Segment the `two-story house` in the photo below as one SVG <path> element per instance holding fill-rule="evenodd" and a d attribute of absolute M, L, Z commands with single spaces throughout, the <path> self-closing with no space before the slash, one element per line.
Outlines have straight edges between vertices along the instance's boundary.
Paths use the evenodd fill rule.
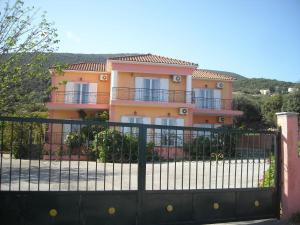
<path fill-rule="evenodd" d="M 55 70 L 50 69 L 52 76 L 52 83 L 57 89 L 52 92 L 51 101 L 47 104 L 50 118 L 76 119 L 80 118 L 78 111 L 83 110 L 88 115 L 92 115 L 104 110 L 109 110 L 109 121 L 120 122 L 183 126 L 210 127 L 218 127 L 224 124 L 228 125 L 232 124 L 234 116 L 238 116 L 243 113 L 232 109 L 232 84 L 235 79 L 212 71 L 197 69 L 198 65 L 190 62 L 149 54 L 110 58 L 104 63 L 81 63 L 69 65 L 62 75 L 55 74 Z M 70 127 L 64 127 L 63 132 L 68 134 Z"/>

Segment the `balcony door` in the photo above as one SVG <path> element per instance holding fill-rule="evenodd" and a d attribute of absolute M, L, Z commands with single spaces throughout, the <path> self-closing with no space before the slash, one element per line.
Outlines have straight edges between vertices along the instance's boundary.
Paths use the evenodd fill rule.
<path fill-rule="evenodd" d="M 212 109 L 220 109 L 221 107 L 221 91 L 217 89 L 201 88 L 196 88 L 195 90 L 194 88 L 195 98 L 195 103 L 197 108 Z"/>
<path fill-rule="evenodd" d="M 96 104 L 97 100 L 97 83 L 81 83 L 71 82 L 67 82 L 66 86 L 65 87 L 65 103 L 72 104 Z"/>
<path fill-rule="evenodd" d="M 169 88 L 168 79 L 152 78 L 136 77 L 135 84 L 135 100 L 142 101 L 154 101 L 167 102 L 168 100 L 168 94 Z"/>

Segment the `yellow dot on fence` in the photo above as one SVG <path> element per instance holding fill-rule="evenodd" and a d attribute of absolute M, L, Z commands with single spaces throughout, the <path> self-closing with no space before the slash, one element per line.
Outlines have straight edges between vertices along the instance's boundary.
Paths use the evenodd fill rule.
<path fill-rule="evenodd" d="M 260 205 L 260 203 L 257 199 L 254 203 L 255 207 L 259 207 Z"/>
<path fill-rule="evenodd" d="M 108 214 L 113 215 L 116 213 L 116 209 L 114 207 L 110 207 L 109 209 L 108 207 Z"/>
<path fill-rule="evenodd" d="M 221 207 L 220 206 L 219 203 L 214 203 L 213 206 L 214 209 L 217 210 Z"/>
<path fill-rule="evenodd" d="M 172 212 L 174 209 L 174 207 L 170 204 L 166 206 L 166 211 L 168 212 Z"/>
<path fill-rule="evenodd" d="M 49 211 L 49 215 L 52 217 L 56 217 L 58 213 L 56 209 L 52 209 Z"/>

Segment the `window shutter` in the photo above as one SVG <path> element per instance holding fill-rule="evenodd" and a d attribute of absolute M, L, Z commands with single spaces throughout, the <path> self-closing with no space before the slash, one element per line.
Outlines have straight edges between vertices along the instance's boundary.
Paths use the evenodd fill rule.
<path fill-rule="evenodd" d="M 162 93 L 160 97 L 160 100 L 165 102 L 169 102 L 169 79 L 160 79 L 160 89 L 162 89 Z"/>
<path fill-rule="evenodd" d="M 74 82 L 67 82 L 65 86 L 65 91 L 64 95 L 65 99 L 65 103 L 71 104 L 72 102 L 73 104 L 74 94 L 75 96 L 74 89 Z"/>
<path fill-rule="evenodd" d="M 161 136 L 162 132 L 161 129 L 155 129 L 154 139 L 155 143 L 155 146 L 161 146 Z M 162 123 L 162 119 L 160 118 L 156 118 L 155 120 L 155 124 L 157 125 L 161 125 Z"/>
<path fill-rule="evenodd" d="M 143 117 L 143 124 L 151 124 L 151 120 L 150 117 Z"/>
<path fill-rule="evenodd" d="M 177 130 L 177 139 L 176 137 L 177 142 L 177 146 L 183 146 L 184 137 L 184 133 L 183 130 Z M 184 119 L 176 119 L 176 125 L 179 126 L 184 126 Z"/>
<path fill-rule="evenodd" d="M 143 98 L 142 88 L 144 88 L 143 83 L 143 78 L 141 77 L 136 77 L 135 80 L 135 100 L 142 100 Z"/>
<path fill-rule="evenodd" d="M 89 83 L 88 88 L 88 103 L 91 104 L 96 104 L 97 102 L 97 83 Z"/>
<path fill-rule="evenodd" d="M 216 89 L 214 89 L 213 93 L 214 103 L 214 107 L 212 108 L 217 109 L 221 109 L 221 91 Z"/>
<path fill-rule="evenodd" d="M 130 129 L 132 128 L 128 127 L 124 127 L 122 128 L 121 126 L 121 131 L 123 131 L 125 135 L 126 134 L 130 134 Z M 122 116 L 121 118 L 121 122 L 124 123 L 129 123 L 129 117 L 125 116 Z"/>

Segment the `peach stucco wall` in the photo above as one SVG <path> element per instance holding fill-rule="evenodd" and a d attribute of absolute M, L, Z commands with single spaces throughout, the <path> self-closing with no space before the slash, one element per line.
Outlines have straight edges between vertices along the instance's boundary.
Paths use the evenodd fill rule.
<path fill-rule="evenodd" d="M 282 162 L 281 166 L 282 170 L 281 178 L 282 178 L 281 196 L 282 210 L 282 219 L 288 219 L 293 213 L 300 212 L 300 159 L 298 155 L 297 149 L 298 135 L 298 113 L 277 113 L 277 123 L 281 128 L 282 132 L 281 134 Z"/>
<path fill-rule="evenodd" d="M 205 80 L 193 79 L 192 84 L 192 88 L 208 88 L 215 89 L 216 87 L 216 83 L 221 81 L 213 80 Z M 224 84 L 224 88 L 220 89 L 221 91 L 221 98 L 224 99 L 232 99 L 232 81 L 222 81 Z"/>
<path fill-rule="evenodd" d="M 121 120 L 121 116 L 132 116 L 137 115 L 135 116 L 150 117 L 151 119 L 151 123 L 154 124 L 155 122 L 155 118 L 161 117 L 165 117 L 182 118 L 185 120 L 185 126 L 190 126 L 189 122 L 189 118 L 188 116 L 184 116 L 178 115 L 178 109 L 176 108 L 161 108 L 159 107 L 150 109 L 146 107 L 141 107 L 123 106 L 119 106 L 113 105 L 115 106 L 111 106 L 111 111 L 113 111 L 113 114 L 110 114 L 110 120 L 115 122 L 119 122 Z"/>
<path fill-rule="evenodd" d="M 56 87 L 58 89 L 55 91 L 64 91 L 66 86 L 62 83 L 65 81 L 81 82 L 92 83 L 97 83 L 97 92 L 107 93 L 108 97 L 104 95 L 99 95 L 97 99 L 97 103 L 103 103 L 103 101 L 100 101 L 100 97 L 102 97 L 108 100 L 109 100 L 110 84 L 110 76 L 108 76 L 108 80 L 106 81 L 100 81 L 99 79 L 99 75 L 104 73 L 97 72 L 93 72 L 75 71 L 66 71 L 61 75 L 59 75 L 54 73 L 52 76 L 52 86 Z"/>
<path fill-rule="evenodd" d="M 169 79 L 169 90 L 173 90 L 184 91 L 186 90 L 186 78 L 184 75 L 182 78 L 182 82 L 178 83 L 172 81 L 172 75 L 170 74 L 156 74 L 140 73 L 120 72 L 118 74 L 118 81 L 117 83 L 118 87 L 124 87 L 135 88 L 135 78 L 138 77 L 145 77 L 158 78 L 162 78 Z"/>
<path fill-rule="evenodd" d="M 109 62 L 107 63 L 109 64 L 107 68 L 110 69 L 125 72 L 144 73 L 165 74 L 170 74 L 187 75 L 191 75 L 195 69 L 195 67 L 174 66 L 151 64 L 139 64 L 127 63 Z"/>
<path fill-rule="evenodd" d="M 196 124 L 204 123 L 215 124 L 222 124 L 218 122 L 218 116 L 212 116 L 202 115 L 200 116 L 194 116 L 193 119 L 193 123 Z M 232 124 L 233 120 L 232 122 L 232 117 L 224 117 L 225 119 L 224 124 L 228 125 L 231 124 Z"/>

